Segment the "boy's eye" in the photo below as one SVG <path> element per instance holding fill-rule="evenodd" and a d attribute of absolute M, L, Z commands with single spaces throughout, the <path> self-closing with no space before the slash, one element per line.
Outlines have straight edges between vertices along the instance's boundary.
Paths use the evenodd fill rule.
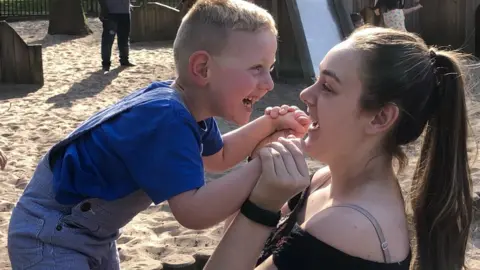
<path fill-rule="evenodd" d="M 255 66 L 252 68 L 256 71 L 260 71 L 259 72 L 263 70 L 263 66 L 259 65 Z"/>

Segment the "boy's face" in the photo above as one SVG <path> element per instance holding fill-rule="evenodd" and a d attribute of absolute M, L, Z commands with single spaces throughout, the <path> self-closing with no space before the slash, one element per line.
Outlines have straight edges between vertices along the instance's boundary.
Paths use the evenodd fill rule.
<path fill-rule="evenodd" d="M 208 70 L 208 87 L 212 102 L 210 105 L 214 114 L 239 125 L 244 125 L 249 121 L 253 108 L 254 103 L 264 96 L 267 92 L 273 89 L 273 82 L 270 73 L 272 67 L 275 61 L 277 46 L 277 40 L 275 35 L 266 29 L 255 33 L 236 31 L 231 33 L 226 46 L 220 55 L 212 57 Z"/>

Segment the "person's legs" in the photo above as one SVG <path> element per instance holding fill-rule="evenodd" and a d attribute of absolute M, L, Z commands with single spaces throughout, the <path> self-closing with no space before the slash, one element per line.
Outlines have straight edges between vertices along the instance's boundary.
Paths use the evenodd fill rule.
<path fill-rule="evenodd" d="M 130 43 L 129 45 L 130 29 L 131 25 L 130 20 L 130 14 L 118 14 L 118 31 L 117 38 L 120 60 L 120 64 L 123 66 L 133 66 L 133 65 L 129 60 L 129 49 Z"/>
<path fill-rule="evenodd" d="M 45 243 L 39 237 L 40 233 L 49 229 L 44 226 L 50 222 L 44 218 L 37 217 L 28 213 L 24 210 L 19 208 L 14 209 L 9 227 L 8 242 L 8 252 L 11 264 L 12 270 L 21 270 L 25 269 L 40 270 L 46 269 L 57 270 L 79 270 L 90 269 L 91 267 L 89 258 L 80 252 Z"/>
<path fill-rule="evenodd" d="M 112 242 L 109 257 L 108 257 L 102 261 L 101 265 L 96 269 L 100 270 L 120 270 L 120 261 L 118 252 L 116 242 Z"/>
<path fill-rule="evenodd" d="M 101 45 L 102 66 L 107 72 L 110 68 L 111 64 L 111 56 L 112 48 L 115 37 L 117 33 L 118 25 L 116 19 L 116 17 L 111 14 L 109 14 L 106 19 L 102 20 L 103 29 Z"/>

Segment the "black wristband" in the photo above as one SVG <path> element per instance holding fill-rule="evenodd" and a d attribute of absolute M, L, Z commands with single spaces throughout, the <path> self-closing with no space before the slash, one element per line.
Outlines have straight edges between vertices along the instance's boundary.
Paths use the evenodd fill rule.
<path fill-rule="evenodd" d="M 256 205 L 249 200 L 246 200 L 242 206 L 240 212 L 246 217 L 252 221 L 265 226 L 270 227 L 276 227 L 281 218 L 281 212 L 279 211 L 275 213 L 261 208 Z"/>

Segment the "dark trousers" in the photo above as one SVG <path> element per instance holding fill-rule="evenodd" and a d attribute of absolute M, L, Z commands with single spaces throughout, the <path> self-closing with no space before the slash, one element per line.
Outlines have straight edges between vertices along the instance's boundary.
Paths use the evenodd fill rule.
<path fill-rule="evenodd" d="M 117 40 L 119 52 L 120 62 L 121 64 L 125 64 L 129 62 L 129 48 L 130 26 L 130 14 L 109 14 L 106 18 L 102 20 L 103 28 L 102 39 L 101 44 L 102 66 L 106 67 L 110 67 L 111 63 L 111 56 L 113 43 L 116 35 L 117 35 Z"/>

